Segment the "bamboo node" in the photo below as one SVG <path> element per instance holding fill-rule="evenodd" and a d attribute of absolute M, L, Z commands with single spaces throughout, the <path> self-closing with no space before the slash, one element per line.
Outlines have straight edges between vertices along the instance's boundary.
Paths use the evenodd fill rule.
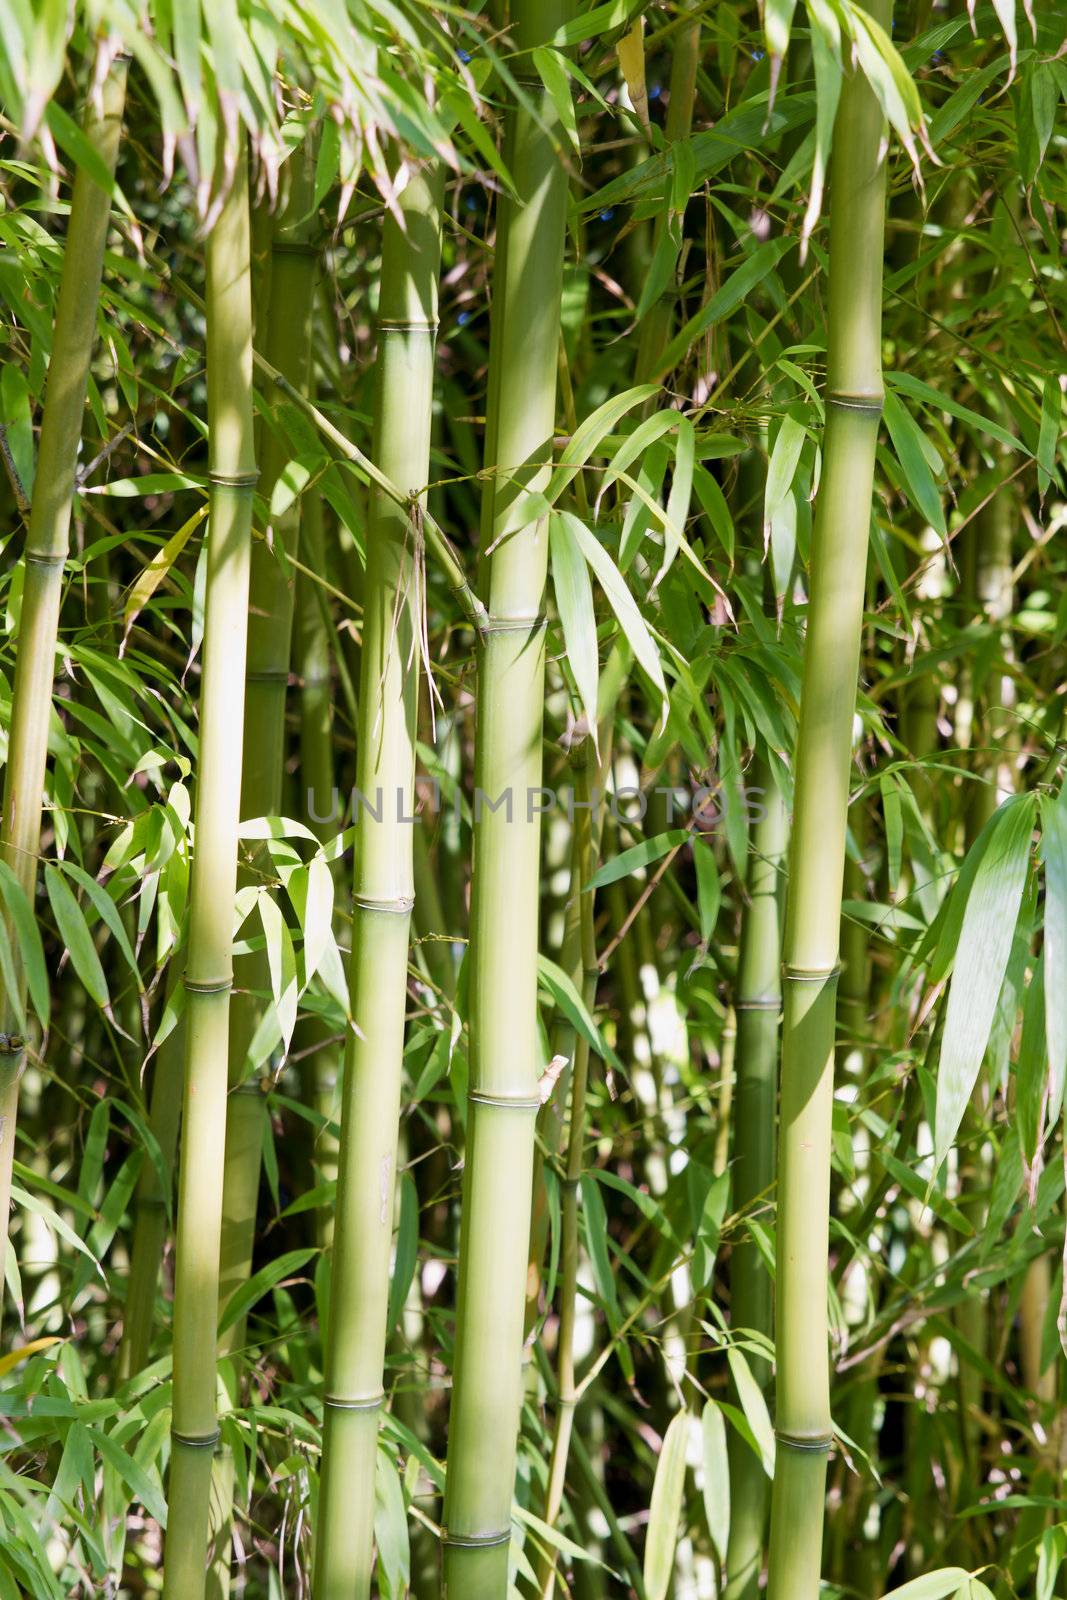
<path fill-rule="evenodd" d="M 279 683 L 283 685 L 288 685 L 290 675 L 287 669 L 266 668 L 245 671 L 246 682 L 259 683 Z"/>
<path fill-rule="evenodd" d="M 226 473 L 214 471 L 210 471 L 208 475 L 210 483 L 214 489 L 231 489 L 236 492 L 252 491 L 258 482 L 260 474 L 258 468 L 254 468 L 247 471 L 236 473 Z"/>
<path fill-rule="evenodd" d="M 489 1534 L 474 1534 L 464 1535 L 452 1534 L 446 1528 L 442 1534 L 442 1544 L 455 1548 L 482 1549 L 498 1547 L 510 1542 L 511 1532 L 509 1528 L 502 1532 Z"/>
<path fill-rule="evenodd" d="M 385 899 L 354 893 L 352 898 L 356 908 L 370 912 L 379 912 L 398 915 L 405 915 L 411 912 L 414 906 L 414 896 L 407 896 Z"/>
<path fill-rule="evenodd" d="M 271 254 L 279 254 L 297 256 L 308 258 L 317 258 L 321 252 L 319 246 L 310 242 L 291 240 L 273 239 L 271 245 Z"/>
<path fill-rule="evenodd" d="M 863 392 L 827 391 L 825 398 L 826 404 L 842 409 L 880 416 L 884 406 L 884 394 L 880 391 Z"/>
<path fill-rule="evenodd" d="M 532 1096 L 514 1095 L 496 1095 L 489 1092 L 470 1088 L 467 1097 L 469 1102 L 500 1108 L 537 1112 L 542 1104 L 540 1094 Z"/>
<path fill-rule="evenodd" d="M 378 318 L 378 333 L 408 332 L 422 332 L 434 334 L 438 331 L 438 319 L 431 319 Z"/>
<path fill-rule="evenodd" d="M 172 1442 L 194 1449 L 214 1449 L 221 1437 L 221 1431 L 218 1427 L 210 1435 L 188 1435 L 172 1428 L 171 1433 Z"/>
<path fill-rule="evenodd" d="M 827 983 L 837 978 L 843 969 L 840 961 L 828 969 L 807 969 L 785 965 L 783 969 L 783 976 L 785 981 L 793 983 Z"/>
<path fill-rule="evenodd" d="M 327 1394 L 323 1397 L 323 1406 L 331 1410 L 364 1411 L 368 1412 L 380 1409 L 384 1405 L 385 1397 L 384 1389 L 366 1396 L 344 1397 Z"/>
<path fill-rule="evenodd" d="M 231 1095 L 246 1095 L 255 1097 L 257 1100 L 261 1100 L 265 1094 L 269 1093 L 272 1086 L 271 1079 L 267 1077 L 252 1077 L 242 1081 L 227 1092 Z"/>
<path fill-rule="evenodd" d="M 733 1010 L 738 1011 L 778 1011 L 781 1007 L 781 996 L 765 996 L 745 999 L 738 999 L 733 1002 Z"/>
<path fill-rule="evenodd" d="M 187 977 L 183 980 L 186 991 L 196 994 L 208 995 L 225 993 L 231 991 L 233 984 L 232 975 L 221 979 L 198 981 Z"/>
<path fill-rule="evenodd" d="M 55 553 L 33 552 L 25 551 L 23 558 L 24 562 L 28 565 L 38 566 L 50 569 L 61 568 L 67 560 L 67 552 Z"/>
<path fill-rule="evenodd" d="M 503 617 L 486 617 L 482 630 L 486 634 L 516 632 L 535 632 L 547 628 L 547 617 L 542 614 L 533 616 Z"/>
<path fill-rule="evenodd" d="M 776 1441 L 788 1448 L 803 1452 L 820 1453 L 829 1453 L 834 1442 L 832 1434 L 795 1434 L 775 1428 Z"/>

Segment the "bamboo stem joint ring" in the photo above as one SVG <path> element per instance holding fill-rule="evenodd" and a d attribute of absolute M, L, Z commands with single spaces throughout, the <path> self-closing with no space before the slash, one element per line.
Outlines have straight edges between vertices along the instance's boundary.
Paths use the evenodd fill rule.
<path fill-rule="evenodd" d="M 337 1410 L 363 1412 L 371 1412 L 381 1409 L 385 1401 L 385 1394 L 382 1389 L 373 1394 L 348 1398 L 331 1395 L 325 1395 L 323 1401 L 324 1407 L 331 1410 Z"/>
<path fill-rule="evenodd" d="M 540 1096 L 496 1095 L 486 1091 L 470 1089 L 467 1096 L 468 1101 L 502 1109 L 538 1112 L 542 1104 Z"/>

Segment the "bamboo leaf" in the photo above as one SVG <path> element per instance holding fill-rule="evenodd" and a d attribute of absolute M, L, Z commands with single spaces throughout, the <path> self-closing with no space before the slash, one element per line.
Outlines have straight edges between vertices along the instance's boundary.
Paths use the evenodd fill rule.
<path fill-rule="evenodd" d="M 887 1593 L 882 1600 L 944 1600 L 968 1581 L 970 1574 L 963 1568 L 947 1567 L 919 1577 Z"/>
<path fill-rule="evenodd" d="M 668 372 L 681 361 L 693 345 L 708 329 L 732 314 L 774 269 L 794 243 L 793 239 L 779 238 L 760 244 L 744 262 L 707 301 L 701 310 L 690 319 L 663 352 L 658 365 L 660 371 Z"/>
<path fill-rule="evenodd" d="M 417 1265 L 418 1244 L 419 1202 L 415 1183 L 410 1173 L 406 1172 L 401 1176 L 399 1218 L 393 1267 L 390 1281 L 388 1311 L 388 1327 L 391 1332 L 398 1325 Z"/>
<path fill-rule="evenodd" d="M 606 1310 L 609 1324 L 613 1331 L 618 1326 L 619 1318 L 618 1296 L 607 1243 L 608 1235 L 607 1217 L 597 1180 L 592 1173 L 584 1173 L 581 1178 L 582 1209 L 586 1225 L 587 1243 L 598 1292 Z"/>
<path fill-rule="evenodd" d="M 1047 969 L 1053 974 L 1067 974 L 1067 797 L 1062 790 L 1057 799 L 1041 796 L 1040 811 L 1042 828 L 1041 845 L 1045 883 L 1044 936 Z M 1063 1105 L 1065 1078 L 1067 1074 L 1067 982 L 1057 980 L 1045 984 L 1046 1022 L 1049 1074 L 1049 1121 L 1056 1123 Z"/>
<path fill-rule="evenodd" d="M 130 1492 L 130 1497 L 138 1499 L 147 1512 L 165 1529 L 167 1525 L 167 1504 L 161 1487 L 120 1445 L 101 1430 L 90 1426 L 86 1431 L 104 1460 L 115 1472 Z"/>
<path fill-rule="evenodd" d="M 208 508 L 206 504 L 199 508 L 167 541 L 151 560 L 128 591 L 123 612 L 124 635 L 128 636 L 134 621 L 169 572 L 195 529 L 207 514 Z"/>
<path fill-rule="evenodd" d="M 266 950 L 270 972 L 277 1027 L 282 1041 L 283 1053 L 287 1055 L 296 1021 L 299 990 L 297 966 L 290 932 L 275 901 L 268 892 L 259 896 L 258 908 L 266 940 Z"/>
<path fill-rule="evenodd" d="M 48 973 L 40 933 L 26 894 L 10 866 L 0 859 L 0 891 L 16 934 L 31 1002 L 43 1027 L 48 1028 L 50 1001 Z"/>
<path fill-rule="evenodd" d="M 377 1547 L 383 1600 L 397 1600 L 409 1592 L 410 1576 L 410 1550 L 406 1509 L 401 1481 L 392 1457 L 384 1450 L 378 1449 L 375 1463 L 375 1493 L 374 1530 Z"/>
<path fill-rule="evenodd" d="M 621 1066 L 617 1056 L 604 1039 L 578 990 L 568 975 L 545 955 L 539 953 L 538 960 L 539 980 L 546 989 L 554 1002 L 561 1009 L 578 1032 L 582 1034 L 597 1055 L 617 1069 Z"/>
<path fill-rule="evenodd" d="M 567 650 L 567 658 L 578 690 L 579 700 L 595 745 L 597 741 L 597 705 L 599 674 L 598 648 L 592 589 L 588 566 L 566 521 L 554 513 L 550 518 L 549 529 L 553 586 Z"/>
<path fill-rule="evenodd" d="M 713 1400 L 708 1400 L 703 1408 L 701 1422 L 703 1459 L 703 1498 L 709 1531 L 720 1565 L 725 1565 L 731 1513 L 729 1466 L 727 1451 L 725 1423 L 721 1411 Z"/>
<path fill-rule="evenodd" d="M 1037 452 L 1039 492 L 1043 500 L 1056 475 L 1056 455 L 1060 440 L 1060 423 L 1062 408 L 1062 392 L 1058 375 L 1049 373 L 1044 383 L 1038 448 Z"/>
<path fill-rule="evenodd" d="M 139 993 L 144 993 L 144 987 L 135 955 L 117 906 L 105 888 L 74 862 L 63 862 L 63 871 L 79 884 L 114 938 L 127 965 L 134 975 Z"/>
<path fill-rule="evenodd" d="M 87 992 L 98 1005 L 106 1008 L 111 1003 L 106 979 L 82 910 L 62 875 L 50 862 L 45 867 L 45 880 L 48 896 L 62 942 L 69 954 L 74 969 Z"/>
<path fill-rule="evenodd" d="M 59 1336 L 44 1336 L 33 1340 L 7 1353 L 0 1358 L 0 1378 L 6 1377 L 17 1366 L 32 1355 L 44 1349 L 63 1342 Z"/>
<path fill-rule="evenodd" d="M 589 893 L 627 876 L 645 867 L 688 842 L 692 836 L 688 829 L 674 829 L 644 840 L 613 858 L 598 869 L 588 881 L 584 892 Z"/>
<path fill-rule="evenodd" d="M 683 1409 L 674 1416 L 664 1436 L 652 1488 L 643 1570 L 647 1600 L 666 1600 L 673 1578 L 675 1552 L 680 1531 L 684 1494 L 689 1421 L 689 1412 Z"/>
<path fill-rule="evenodd" d="M 705 945 L 709 943 L 713 935 L 721 902 L 721 882 L 715 857 L 710 841 L 694 839 L 693 856 L 697 879 L 698 909 L 700 920 L 701 939 Z"/>
<path fill-rule="evenodd" d="M 284 1279 L 288 1278 L 299 1272 L 318 1252 L 313 1248 L 305 1248 L 284 1253 L 259 1270 L 235 1291 L 226 1302 L 219 1318 L 218 1330 L 219 1336 L 243 1318 L 259 1300 Z"/>
<path fill-rule="evenodd" d="M 615 46 L 620 68 L 624 77 L 634 111 L 646 130 L 650 130 L 648 95 L 647 91 L 644 40 L 644 18 L 639 16 L 630 30 L 621 37 Z"/>
<path fill-rule="evenodd" d="M 806 436 L 805 427 L 790 415 L 785 415 L 778 431 L 769 461 L 765 491 L 764 520 L 765 532 L 769 527 L 774 517 L 791 489 Z"/>
<path fill-rule="evenodd" d="M 561 452 L 544 498 L 553 505 L 564 488 L 572 482 L 578 469 L 586 464 L 607 437 L 612 434 L 623 417 L 637 406 L 657 396 L 659 392 L 655 385 L 643 384 L 613 395 L 582 421 Z"/>
<path fill-rule="evenodd" d="M 658 652 L 622 575 L 607 551 L 586 528 L 579 518 L 565 511 L 562 516 L 602 587 L 635 657 L 661 694 L 665 719 L 668 708 L 668 695 Z"/>
<path fill-rule="evenodd" d="M 969 424 L 981 435 L 985 435 L 1016 451 L 1023 451 L 1025 448 L 1017 437 L 992 419 L 983 416 L 909 373 L 895 371 L 888 377 L 892 388 L 910 396 Z"/>
<path fill-rule="evenodd" d="M 768 1476 L 773 1479 L 775 1460 L 775 1437 L 764 1394 L 753 1374 L 744 1353 L 735 1343 L 727 1347 L 727 1355 L 731 1374 L 743 1412 L 757 1444 L 764 1469 Z"/>
<path fill-rule="evenodd" d="M 950 988 L 937 1078 L 935 1160 L 939 1166 L 953 1143 L 982 1062 L 1007 965 L 1026 880 L 1035 807 L 1034 795 L 1020 795 L 1005 802 L 992 819 L 988 840 L 977 867 L 964 910 Z"/>
<path fill-rule="evenodd" d="M 942 502 L 925 451 L 921 430 L 891 390 L 886 391 L 884 413 L 886 425 L 911 498 L 916 507 L 943 539 L 948 538 Z"/>
<path fill-rule="evenodd" d="M 579 148 L 578 131 L 574 103 L 567 72 L 557 53 L 549 48 L 537 47 L 531 52 L 533 61 L 550 98 L 571 146 L 576 152 Z"/>
<path fill-rule="evenodd" d="M 696 445 L 694 425 L 687 417 L 679 416 L 677 426 L 678 433 L 672 482 L 666 510 L 664 556 L 654 582 L 654 587 L 660 583 L 672 564 L 680 547 L 678 539 L 673 536 L 673 530 L 683 531 L 688 518 L 692 492 Z"/>

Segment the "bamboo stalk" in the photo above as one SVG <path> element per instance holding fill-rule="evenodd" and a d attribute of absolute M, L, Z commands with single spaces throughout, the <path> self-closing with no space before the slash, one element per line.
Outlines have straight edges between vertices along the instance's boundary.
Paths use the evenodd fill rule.
<path fill-rule="evenodd" d="M 835 129 L 830 251 L 827 404 L 822 473 L 814 529 L 801 703 L 786 933 L 777 1246 L 777 1461 L 772 1498 L 768 1600 L 814 1600 L 819 1590 L 827 1456 L 831 1443 L 827 1308 L 831 1133 L 837 971 L 852 735 L 860 648 L 875 449 L 882 403 L 881 316 L 886 150 L 884 121 L 879 106 L 857 66 L 846 72 Z M 869 13 L 888 31 L 892 0 L 870 0 Z"/>
<path fill-rule="evenodd" d="M 153 1071 L 149 1118 L 151 1130 L 159 1146 L 163 1166 L 170 1180 L 165 1194 L 155 1163 L 146 1158 L 138 1183 L 134 1212 L 134 1226 L 119 1361 L 119 1374 L 124 1380 L 139 1373 L 148 1360 L 155 1317 L 158 1279 L 167 1233 L 168 1211 L 180 1122 L 185 1041 L 184 1021 L 180 1019 L 161 1046 Z M 181 983 L 180 971 L 174 983 Z"/>
<path fill-rule="evenodd" d="M 561 1511 L 577 1400 L 575 1361 L 575 1328 L 577 1309 L 579 1250 L 578 1193 L 582 1170 L 585 1138 L 585 1104 L 588 1080 L 589 1043 L 584 1034 L 574 1036 L 569 1119 L 561 1209 L 561 1262 L 556 1415 L 543 1516 L 548 1527 L 554 1527 Z M 592 815 L 589 775 L 600 776 L 589 739 L 578 774 L 572 854 L 571 900 L 578 905 L 578 957 L 576 978 L 587 1009 L 594 1007 L 598 974 L 594 921 L 594 896 L 585 889 L 594 869 L 596 829 Z M 538 1571 L 538 1588 L 543 1600 L 550 1600 L 555 1590 L 558 1554 L 555 1546 L 546 1541 Z"/>
<path fill-rule="evenodd" d="M 763 790 L 763 813 L 755 826 L 748 865 L 735 1008 L 737 1019 L 735 1118 L 732 1208 L 742 1212 L 771 1196 L 775 1169 L 775 1118 L 779 1015 L 781 1006 L 781 924 L 782 876 L 788 837 L 788 817 L 784 799 L 764 760 L 755 768 L 755 785 Z M 769 1488 L 762 1462 L 735 1430 L 730 1430 L 729 1444 L 731 1516 L 727 1557 L 727 1600 L 754 1600 L 762 1566 Z M 742 1237 L 731 1253 L 731 1327 L 773 1336 L 772 1285 L 762 1254 L 752 1238 Z M 751 1356 L 752 1373 L 765 1389 L 771 1376 L 766 1363 Z"/>
<path fill-rule="evenodd" d="M 413 885 L 413 812 L 420 638 L 421 500 L 428 474 L 434 378 L 443 170 L 413 173 L 399 199 L 404 228 L 391 216 L 385 221 L 379 312 L 374 458 L 381 471 L 410 497 L 411 513 L 378 488 L 371 496 L 361 669 L 356 786 L 369 799 L 358 815 L 350 988 L 355 1031 L 347 1042 L 326 1371 L 325 1414 L 314 1577 L 316 1600 L 363 1600 L 372 1590 L 375 1459 L 383 1388 Z"/>
<path fill-rule="evenodd" d="M 691 130 L 695 99 L 696 77 L 700 61 L 700 40 L 701 18 L 694 0 L 686 0 L 681 25 L 673 40 L 668 104 L 664 132 L 667 146 L 688 137 Z M 675 316 L 677 287 L 673 277 L 657 301 L 651 306 L 642 322 L 635 369 L 635 383 L 648 382 L 656 371 L 661 357 L 670 339 Z M 652 254 L 659 248 L 667 226 L 668 210 L 662 205 L 655 215 Z"/>
<path fill-rule="evenodd" d="M 554 429 L 567 185 L 558 112 L 539 79 L 526 85 L 527 106 L 509 106 L 504 155 L 516 192 L 501 202 L 495 273 L 486 465 L 499 471 L 487 479 L 491 555 L 484 552 L 490 608 L 479 670 L 470 968 L 470 1084 L 445 1506 L 444 1591 L 455 1600 L 499 1600 L 507 1586 L 510 1519 L 522 1385 L 522 1352 L 539 1067 L 536 1017 L 540 818 L 526 804 L 541 783 L 547 526 L 524 506 L 524 490 L 540 490 L 548 479 Z M 511 9 L 512 40 L 520 53 L 549 39 L 570 11 L 566 0 L 516 0 Z M 477 790 L 495 803 L 510 790 L 514 814 L 478 805 Z"/>
<path fill-rule="evenodd" d="M 244 694 L 244 748 L 241 789 L 241 818 L 276 815 L 281 811 L 286 745 L 285 713 L 294 613 L 294 580 L 284 558 L 296 555 L 302 504 L 296 499 L 282 515 L 270 518 L 272 540 L 254 540 L 251 559 L 247 657 Z M 270 1001 L 270 970 L 266 949 L 236 957 L 230 1020 L 230 1098 L 228 1103 L 220 1276 L 220 1307 L 250 1274 L 267 1106 L 258 1082 L 246 1075 L 247 1052 Z M 306 390 L 310 370 L 311 324 L 318 256 L 313 242 L 314 147 L 307 141 L 291 163 L 289 195 L 271 233 L 270 295 L 264 340 L 268 357 L 293 385 Z M 265 427 L 261 450 L 261 492 L 268 503 L 291 454 L 286 439 Z M 228 1328 L 220 1348 L 232 1351 L 244 1342 L 244 1318 Z M 247 882 L 270 870 L 268 861 L 242 871 Z M 282 561 L 271 546 L 282 548 Z"/>
<path fill-rule="evenodd" d="M 13 873 L 32 907 L 35 894 L 59 615 L 89 371 L 93 348 L 111 198 L 82 167 L 74 180 L 43 410 L 34 487 L 23 559 L 25 568 L 0 829 L 0 856 Z M 16 929 L 4 902 L 4 932 L 12 953 L 14 993 L 4 988 L 0 1005 L 0 1250 L 6 1253 L 19 1083 L 25 1065 L 26 981 Z M 86 119 L 85 136 L 96 159 L 113 177 L 117 160 L 125 98 L 128 57 L 117 56 Z"/>
<path fill-rule="evenodd" d="M 307 823 L 324 843 L 338 825 L 330 819 L 334 810 L 334 757 L 332 736 L 331 659 L 327 612 L 313 580 L 298 573 L 296 589 L 296 645 L 300 685 L 300 745 L 301 801 L 307 813 Z M 324 1117 L 332 1120 L 341 1047 L 323 1019 L 309 1016 L 298 1023 L 297 1032 L 302 1054 L 302 1081 L 305 1101 Z M 317 574 L 327 569 L 322 496 L 313 491 L 306 494 L 302 514 L 300 539 L 306 565 Z M 337 1139 L 324 1128 L 314 1139 L 312 1163 L 316 1185 L 336 1178 L 338 1154 Z M 326 1248 L 333 1240 L 333 1208 L 319 1207 L 315 1215 L 317 1243 Z"/>
<path fill-rule="evenodd" d="M 213 1451 L 219 1437 L 216 1404 L 216 1340 L 232 974 L 232 935 L 241 786 L 241 751 L 253 492 L 256 479 L 253 436 L 251 300 L 247 152 L 242 141 L 233 180 L 207 244 L 207 364 L 211 498 L 201 700 L 200 741 L 186 974 L 186 1057 L 178 1211 L 174 1322 L 173 1416 L 164 1600 L 203 1600 Z"/>
<path fill-rule="evenodd" d="M 271 540 L 254 540 L 251 553 L 241 796 L 241 819 L 281 813 L 286 743 L 285 713 L 294 611 L 294 582 L 287 560 L 297 554 L 302 504 L 296 499 L 279 517 L 269 516 Z M 263 1148 L 269 1113 L 260 1080 L 246 1072 L 247 1054 L 270 1003 L 270 966 L 265 948 L 236 957 L 229 1029 L 229 1074 L 220 1252 L 220 1311 L 251 1274 Z M 289 190 L 283 210 L 273 220 L 262 206 L 252 219 L 254 306 L 266 305 L 264 344 L 269 358 L 300 391 L 307 389 L 311 356 L 311 317 L 317 277 L 317 250 L 310 237 L 314 228 L 314 143 L 307 139 L 289 165 Z M 234 1484 L 232 1457 L 224 1446 L 216 1461 L 212 1501 L 212 1565 L 207 1584 L 208 1600 L 224 1600 L 229 1593 Z M 290 456 L 289 444 L 277 432 L 264 425 L 260 450 L 260 489 L 268 504 Z M 238 1317 L 219 1340 L 220 1354 L 229 1355 L 245 1343 L 246 1318 Z M 269 858 L 240 869 L 239 883 L 270 875 Z"/>

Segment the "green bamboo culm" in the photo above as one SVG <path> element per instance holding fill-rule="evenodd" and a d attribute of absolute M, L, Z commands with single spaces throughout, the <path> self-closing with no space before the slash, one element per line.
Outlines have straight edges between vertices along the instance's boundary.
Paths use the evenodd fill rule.
<path fill-rule="evenodd" d="M 306 822 L 323 844 L 338 830 L 339 797 L 334 782 L 334 768 L 330 620 L 316 576 L 328 571 L 323 499 L 317 489 L 305 492 L 300 531 L 301 564 L 309 570 L 298 572 L 296 586 L 295 651 L 299 682 L 300 726 L 300 805 L 306 810 Z M 329 1122 L 335 1119 L 335 1096 L 342 1047 L 326 1019 L 311 1015 L 298 1022 L 296 1039 L 301 1062 L 301 1084 L 304 1101 Z M 335 1135 L 324 1126 L 313 1137 L 310 1182 L 316 1186 L 337 1180 L 338 1144 Z M 316 1240 L 325 1248 L 333 1239 L 333 1208 L 318 1207 L 315 1214 Z"/>
<path fill-rule="evenodd" d="M 788 816 L 784 798 L 764 760 L 754 767 L 754 787 L 762 792 L 762 812 L 754 827 L 747 871 L 735 1001 L 736 1022 L 732 1206 L 735 1211 L 747 1211 L 774 1198 L 777 1078 L 781 1000 L 781 927 L 782 879 L 788 835 Z M 762 1461 L 734 1429 L 729 1435 L 730 1496 L 731 1513 L 727 1557 L 727 1600 L 756 1600 L 763 1560 L 769 1488 Z M 773 1337 L 772 1285 L 766 1264 L 754 1239 L 744 1233 L 731 1254 L 731 1325 L 734 1330 L 749 1329 Z M 753 1374 L 764 1388 L 771 1378 L 767 1362 L 750 1356 Z"/>
<path fill-rule="evenodd" d="M 139 1178 L 134 1207 L 134 1227 L 119 1359 L 120 1378 L 131 1378 L 141 1371 L 148 1359 L 155 1320 L 160 1270 L 168 1230 L 174 1159 L 177 1148 L 181 1108 L 185 1039 L 183 1018 L 179 1020 L 160 1047 L 153 1071 L 149 1118 L 151 1130 L 158 1143 L 162 1167 L 169 1180 L 165 1190 L 157 1163 L 146 1158 Z M 180 973 L 174 987 L 180 986 Z"/>
<path fill-rule="evenodd" d="M 166 1600 L 204 1600 L 213 1453 L 217 1441 L 216 1350 L 224 1152 L 227 1103 L 233 916 L 237 863 L 253 495 L 257 475 L 253 440 L 252 323 L 247 155 L 243 132 L 233 179 L 207 243 L 207 367 L 211 509 L 208 540 L 198 765 L 186 972 L 186 1052 L 177 1225 L 173 1346 L 173 1420 L 163 1595 Z"/>
<path fill-rule="evenodd" d="M 525 105 L 508 108 L 504 155 L 515 193 L 502 199 L 497 233 L 486 437 L 487 499 L 483 507 L 483 552 L 489 616 L 479 665 L 470 960 L 470 1075 L 445 1507 L 444 1591 L 453 1600 L 499 1600 L 507 1591 L 511 1507 L 522 1387 L 522 1358 L 539 1062 L 536 1013 L 540 855 L 540 820 L 527 801 L 541 783 L 547 524 L 527 508 L 526 491 L 544 489 L 552 460 L 567 188 L 562 129 L 553 101 L 539 80 L 525 84 Z M 541 45 L 568 19 L 569 4 L 514 0 L 509 38 L 521 54 Z"/>
<path fill-rule="evenodd" d="M 294 615 L 294 578 L 285 557 L 297 555 L 302 503 L 296 498 L 279 516 L 269 515 L 270 540 L 255 538 L 252 548 L 244 709 L 244 744 L 241 791 L 241 819 L 278 815 L 281 811 L 286 745 L 285 713 Z M 246 1071 L 248 1055 L 271 1003 L 270 966 L 265 948 L 236 957 L 230 1020 L 230 1095 L 227 1117 L 219 1305 L 223 1305 L 250 1274 L 267 1107 L 257 1076 Z M 309 382 L 311 317 L 318 269 L 318 251 L 310 236 L 313 229 L 314 153 L 307 140 L 287 165 L 288 196 L 271 229 L 268 309 L 264 345 L 267 357 L 288 380 L 304 392 Z M 260 492 L 268 504 L 291 455 L 291 447 L 281 427 L 265 424 L 260 451 Z M 240 1318 L 225 1334 L 221 1348 L 229 1351 L 243 1344 L 245 1322 Z M 242 875 L 250 883 L 270 877 L 269 860 L 245 868 Z"/>
<path fill-rule="evenodd" d="M 849 782 L 876 444 L 882 404 L 881 319 L 887 135 L 880 107 L 859 68 L 846 71 L 834 133 L 831 203 L 826 424 L 813 539 L 795 783 L 785 942 L 785 983 L 779 1152 L 776 1305 L 777 1386 L 776 1403 L 777 1459 L 772 1499 L 768 1600 L 814 1600 L 819 1592 L 827 1457 L 831 1442 L 827 1305 L 831 1135 L 837 973 Z M 888 32 L 892 0 L 870 0 L 869 14 Z"/>
<path fill-rule="evenodd" d="M 352 1029 L 346 1050 L 329 1316 L 322 1469 L 315 1540 L 314 1587 L 315 1600 L 364 1600 L 371 1594 L 376 1460 L 388 1323 L 389 1290 L 413 889 L 413 810 L 419 681 L 422 562 L 421 503 L 428 478 L 435 362 L 443 170 L 413 171 L 398 200 L 403 224 L 388 212 L 384 224 L 379 305 L 374 460 L 380 471 L 412 498 L 406 507 L 376 487 L 371 493 L 364 603 L 357 753 L 358 806 L 350 977 Z"/>
<path fill-rule="evenodd" d="M 300 534 L 302 500 L 293 499 L 278 516 L 270 509 L 272 496 L 292 453 L 281 426 L 263 421 L 259 458 L 261 495 L 268 505 L 269 540 L 254 538 L 251 552 L 241 795 L 241 819 L 281 813 L 286 743 L 285 713 L 294 617 L 294 578 L 286 557 L 295 556 Z M 220 1263 L 220 1312 L 251 1274 L 262 1152 L 267 1132 L 268 1109 L 258 1074 L 273 1043 L 261 1030 L 272 1005 L 269 957 L 265 948 L 235 957 L 229 1033 L 229 1097 L 227 1106 Z M 308 388 L 311 352 L 311 316 L 318 272 L 318 252 L 314 241 L 314 140 L 308 137 L 283 169 L 288 193 L 275 217 L 258 207 L 252 221 L 254 311 L 266 311 L 261 347 L 284 378 L 302 393 Z M 208 1600 L 224 1600 L 229 1592 L 234 1482 L 232 1459 L 225 1448 L 217 1459 L 212 1500 L 213 1562 L 207 1585 Z M 219 1341 L 220 1354 L 229 1356 L 245 1343 L 246 1319 L 239 1316 L 226 1328 Z M 271 880 L 270 860 L 254 858 L 238 872 L 241 884 Z M 250 1054 L 260 1039 L 266 1041 L 249 1067 Z M 237 1383 L 229 1367 L 223 1371 L 228 1387 Z"/>
<path fill-rule="evenodd" d="M 96 334 L 98 302 L 112 197 L 80 166 L 73 185 L 24 555 L 25 575 L 18 635 L 0 834 L 0 857 L 32 907 L 35 893 L 59 617 L 90 363 Z M 3 986 L 0 1006 L 0 1250 L 6 1251 L 19 1083 L 25 1063 L 26 980 L 16 928 L 4 900 L 4 933 L 12 954 L 14 989 Z M 85 138 L 99 165 L 114 177 L 125 101 L 128 57 L 116 57 L 86 117 Z"/>
<path fill-rule="evenodd" d="M 557 1525 L 562 1506 L 578 1396 L 576 1366 L 575 1330 L 578 1307 L 579 1235 L 578 1201 L 586 1139 L 585 1105 L 588 1085 L 589 1041 L 585 1034 L 572 1034 L 568 1042 L 573 1057 L 570 1075 L 570 1103 L 560 1224 L 561 1242 L 556 1416 L 542 1518 L 550 1528 Z M 597 801 L 592 791 L 603 770 L 595 757 L 591 737 L 587 734 L 579 750 L 575 786 L 575 817 L 572 841 L 572 874 L 568 921 L 577 920 L 577 949 L 570 953 L 569 973 L 590 1014 L 595 1006 L 598 972 L 594 922 L 594 895 L 587 887 L 594 870 L 600 831 L 591 814 Z M 537 1571 L 537 1591 L 543 1600 L 551 1600 L 556 1590 L 558 1553 L 555 1545 L 545 1540 Z"/>

